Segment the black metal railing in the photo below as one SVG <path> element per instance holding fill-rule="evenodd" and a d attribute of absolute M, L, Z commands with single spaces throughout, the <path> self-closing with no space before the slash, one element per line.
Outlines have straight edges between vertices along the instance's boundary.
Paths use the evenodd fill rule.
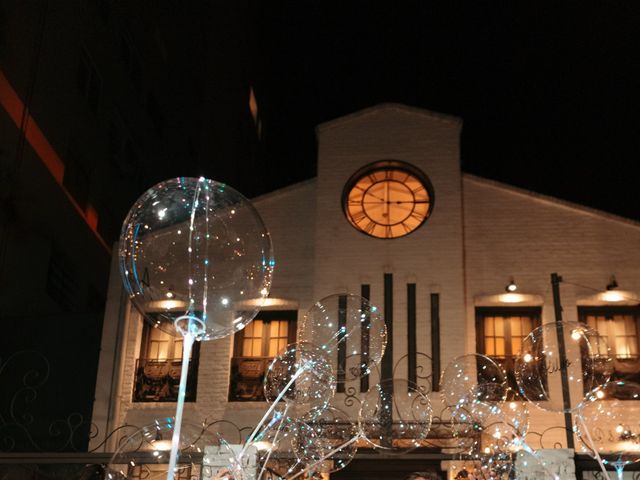
<path fill-rule="evenodd" d="M 160 360 L 152 359 L 137 359 L 136 364 L 135 383 L 133 397 L 133 402 L 173 402 L 177 401 L 182 365 L 182 359 L 164 359 Z M 197 380 L 197 362 L 191 361 L 188 366 L 187 383 L 185 401 L 192 402 L 196 400 Z"/>

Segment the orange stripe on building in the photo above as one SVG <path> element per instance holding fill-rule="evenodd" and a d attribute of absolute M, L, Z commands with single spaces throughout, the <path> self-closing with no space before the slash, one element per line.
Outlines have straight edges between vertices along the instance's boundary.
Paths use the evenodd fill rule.
<path fill-rule="evenodd" d="M 89 205 L 84 211 L 63 184 L 65 167 L 63 162 L 49 142 L 29 112 L 25 112 L 25 105 L 2 71 L 0 69 L 0 103 L 19 130 L 23 128 L 23 116 L 24 118 L 24 132 L 25 138 L 71 203 L 74 208 L 87 224 L 107 251 L 111 251 L 109 247 L 97 231 L 98 215 L 93 206 Z"/>
<path fill-rule="evenodd" d="M 27 113 L 25 121 L 25 137 L 38 156 L 53 176 L 57 183 L 62 184 L 64 173 L 64 164 L 29 113 Z M 0 103 L 5 109 L 18 128 L 21 129 L 21 125 L 25 106 L 1 70 L 0 72 Z"/>

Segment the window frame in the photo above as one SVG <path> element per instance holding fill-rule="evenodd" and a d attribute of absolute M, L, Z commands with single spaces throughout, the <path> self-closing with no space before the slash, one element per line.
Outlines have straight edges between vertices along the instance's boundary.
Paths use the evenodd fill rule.
<path fill-rule="evenodd" d="M 636 333 L 636 358 L 617 358 L 617 348 L 615 336 L 612 342 L 609 334 L 615 327 L 609 326 L 606 334 L 608 347 L 611 348 L 614 367 L 614 371 L 610 380 L 627 380 L 636 382 L 640 382 L 640 305 L 631 306 L 627 305 L 602 305 L 598 306 L 578 306 L 578 318 L 580 322 L 590 327 L 587 320 L 587 316 L 604 316 L 607 321 L 611 321 L 614 315 L 632 315 L 635 321 Z"/>
<path fill-rule="evenodd" d="M 261 378 L 263 378 L 269 365 L 274 357 L 266 355 L 256 356 L 242 356 L 245 328 L 234 334 L 232 357 L 230 363 L 228 389 L 228 402 L 262 402 L 266 400 L 260 395 L 256 398 L 238 398 L 234 389 L 237 381 L 242 381 L 239 377 L 240 373 L 234 370 L 239 363 L 243 360 L 253 361 L 261 363 Z M 265 325 L 269 325 L 271 321 L 284 320 L 288 321 L 287 338 L 287 345 L 295 342 L 297 334 L 297 324 L 298 310 L 266 310 L 258 313 L 254 320 L 262 320 Z M 263 326 L 262 345 L 262 353 L 268 352 L 269 347 L 268 342 L 270 338 L 267 334 L 268 329 Z"/>
<path fill-rule="evenodd" d="M 148 319 L 143 319 L 143 328 L 137 356 L 132 389 L 132 402 L 137 403 L 175 403 L 178 395 L 171 395 L 170 399 L 156 394 L 157 399 L 145 397 L 145 386 L 149 388 L 152 392 L 156 390 L 160 392 L 167 388 L 174 389 L 180 378 L 181 372 L 182 358 L 175 357 L 175 344 L 184 341 L 180 336 L 168 334 L 171 338 L 173 357 L 162 359 L 152 359 L 147 356 L 154 327 Z M 200 342 L 196 340 L 193 344 L 189 366 L 185 402 L 195 402 L 197 398 L 197 391 L 200 348 Z M 148 379 L 145 370 L 146 366 L 153 370 L 155 362 L 155 370 L 166 374 L 161 378 Z M 164 314 L 158 313 L 160 319 Z M 153 315 L 152 312 L 146 315 Z"/>
<path fill-rule="evenodd" d="M 496 316 L 507 318 L 511 317 L 526 316 L 531 318 L 532 322 L 532 326 L 531 331 L 542 325 L 542 306 L 475 306 L 475 313 L 476 343 L 476 351 L 480 354 L 485 355 L 493 360 L 504 369 L 508 384 L 509 390 L 509 399 L 516 399 L 520 394 L 515 380 L 514 361 L 518 352 L 511 351 L 510 355 L 506 355 L 507 345 L 511 347 L 510 322 L 505 322 L 504 338 L 505 340 L 505 355 L 503 360 L 496 356 L 489 355 L 485 353 L 485 337 L 484 330 L 486 317 Z M 528 332 L 522 338 L 526 338 L 530 332 Z M 507 331 L 510 333 L 507 338 Z"/>

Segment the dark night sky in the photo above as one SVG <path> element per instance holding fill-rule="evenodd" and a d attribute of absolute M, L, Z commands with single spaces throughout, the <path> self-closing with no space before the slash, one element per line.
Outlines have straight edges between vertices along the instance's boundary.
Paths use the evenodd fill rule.
<path fill-rule="evenodd" d="M 315 126 L 320 123 L 381 102 L 399 102 L 459 116 L 464 120 L 462 139 L 462 166 L 465 171 L 584 204 L 640 220 L 640 201 L 635 189 L 638 171 L 640 88 L 640 5 L 636 2 L 497 2 L 428 2 L 423 0 L 388 2 L 366 0 L 334 2 L 305 0 L 296 2 L 262 2 L 251 21 L 251 73 L 264 123 L 264 150 L 270 173 L 267 184 L 270 189 L 315 176 Z"/>

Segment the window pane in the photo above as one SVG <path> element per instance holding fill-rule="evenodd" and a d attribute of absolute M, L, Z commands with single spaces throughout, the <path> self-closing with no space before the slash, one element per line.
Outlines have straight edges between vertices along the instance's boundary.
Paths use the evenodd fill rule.
<path fill-rule="evenodd" d="M 250 339 L 245 338 L 243 341 L 242 356 L 251 356 L 251 352 L 252 352 L 251 348 L 252 340 Z"/>
<path fill-rule="evenodd" d="M 261 338 L 257 338 L 252 341 L 253 345 L 252 352 L 252 356 L 262 356 L 262 340 Z"/>
<path fill-rule="evenodd" d="M 263 333 L 263 321 L 261 320 L 254 320 L 252 323 L 254 327 L 253 332 L 254 332 L 252 336 L 255 337 L 262 337 Z"/>
<path fill-rule="evenodd" d="M 269 346 L 268 355 L 269 357 L 273 357 L 277 355 L 278 351 L 278 340 L 277 338 L 273 338 L 269 340 Z"/>
<path fill-rule="evenodd" d="M 149 353 L 148 358 L 153 359 L 159 360 L 167 358 L 168 341 L 156 341 L 152 340 L 150 343 Z"/>
<path fill-rule="evenodd" d="M 522 340 L 521 337 L 513 337 L 512 340 L 511 344 L 512 350 L 512 355 L 517 355 L 519 352 L 522 344 Z"/>
<path fill-rule="evenodd" d="M 598 317 L 597 322 L 597 331 L 602 333 L 600 334 L 602 334 L 606 335 L 608 330 L 606 318 L 602 317 Z"/>
<path fill-rule="evenodd" d="M 286 321 L 281 321 L 277 323 L 281 324 L 280 325 L 279 330 L 279 336 L 282 337 L 288 337 L 288 322 Z"/>
<path fill-rule="evenodd" d="M 533 319 L 530 317 L 521 317 L 522 331 L 521 329 L 522 335 L 523 336 L 527 336 L 533 329 Z"/>
<path fill-rule="evenodd" d="M 496 356 L 504 356 L 505 354 L 505 339 L 503 338 L 496 338 L 496 342 L 495 353 Z"/>
<path fill-rule="evenodd" d="M 279 337 L 278 333 L 279 321 L 271 321 L 269 325 L 269 336 L 272 338 Z"/>
<path fill-rule="evenodd" d="M 183 340 L 176 340 L 174 343 L 174 349 L 173 358 L 178 359 L 182 359 L 183 351 Z"/>
<path fill-rule="evenodd" d="M 515 336 L 522 336 L 522 328 L 521 317 L 515 317 L 511 318 L 511 333 L 512 337 Z"/>
<path fill-rule="evenodd" d="M 485 354 L 491 356 L 495 355 L 495 340 L 492 338 L 485 338 Z"/>
<path fill-rule="evenodd" d="M 629 341 L 632 337 L 616 336 L 616 354 L 617 358 L 630 358 L 632 354 L 630 343 Z"/>
<path fill-rule="evenodd" d="M 494 331 L 493 327 L 494 321 L 493 317 L 486 317 L 484 320 L 484 332 L 485 336 L 494 336 Z"/>
<path fill-rule="evenodd" d="M 624 317 L 622 318 L 617 318 L 614 320 L 615 324 L 615 335 L 618 336 L 623 336 L 626 334 L 625 327 L 626 326 Z"/>
<path fill-rule="evenodd" d="M 498 336 L 503 337 L 504 335 L 504 323 L 505 319 L 502 317 L 496 317 L 495 320 L 495 336 Z"/>
<path fill-rule="evenodd" d="M 253 326 L 255 322 L 255 319 L 254 321 L 248 324 L 244 329 L 244 338 L 254 337 L 253 336 Z"/>

